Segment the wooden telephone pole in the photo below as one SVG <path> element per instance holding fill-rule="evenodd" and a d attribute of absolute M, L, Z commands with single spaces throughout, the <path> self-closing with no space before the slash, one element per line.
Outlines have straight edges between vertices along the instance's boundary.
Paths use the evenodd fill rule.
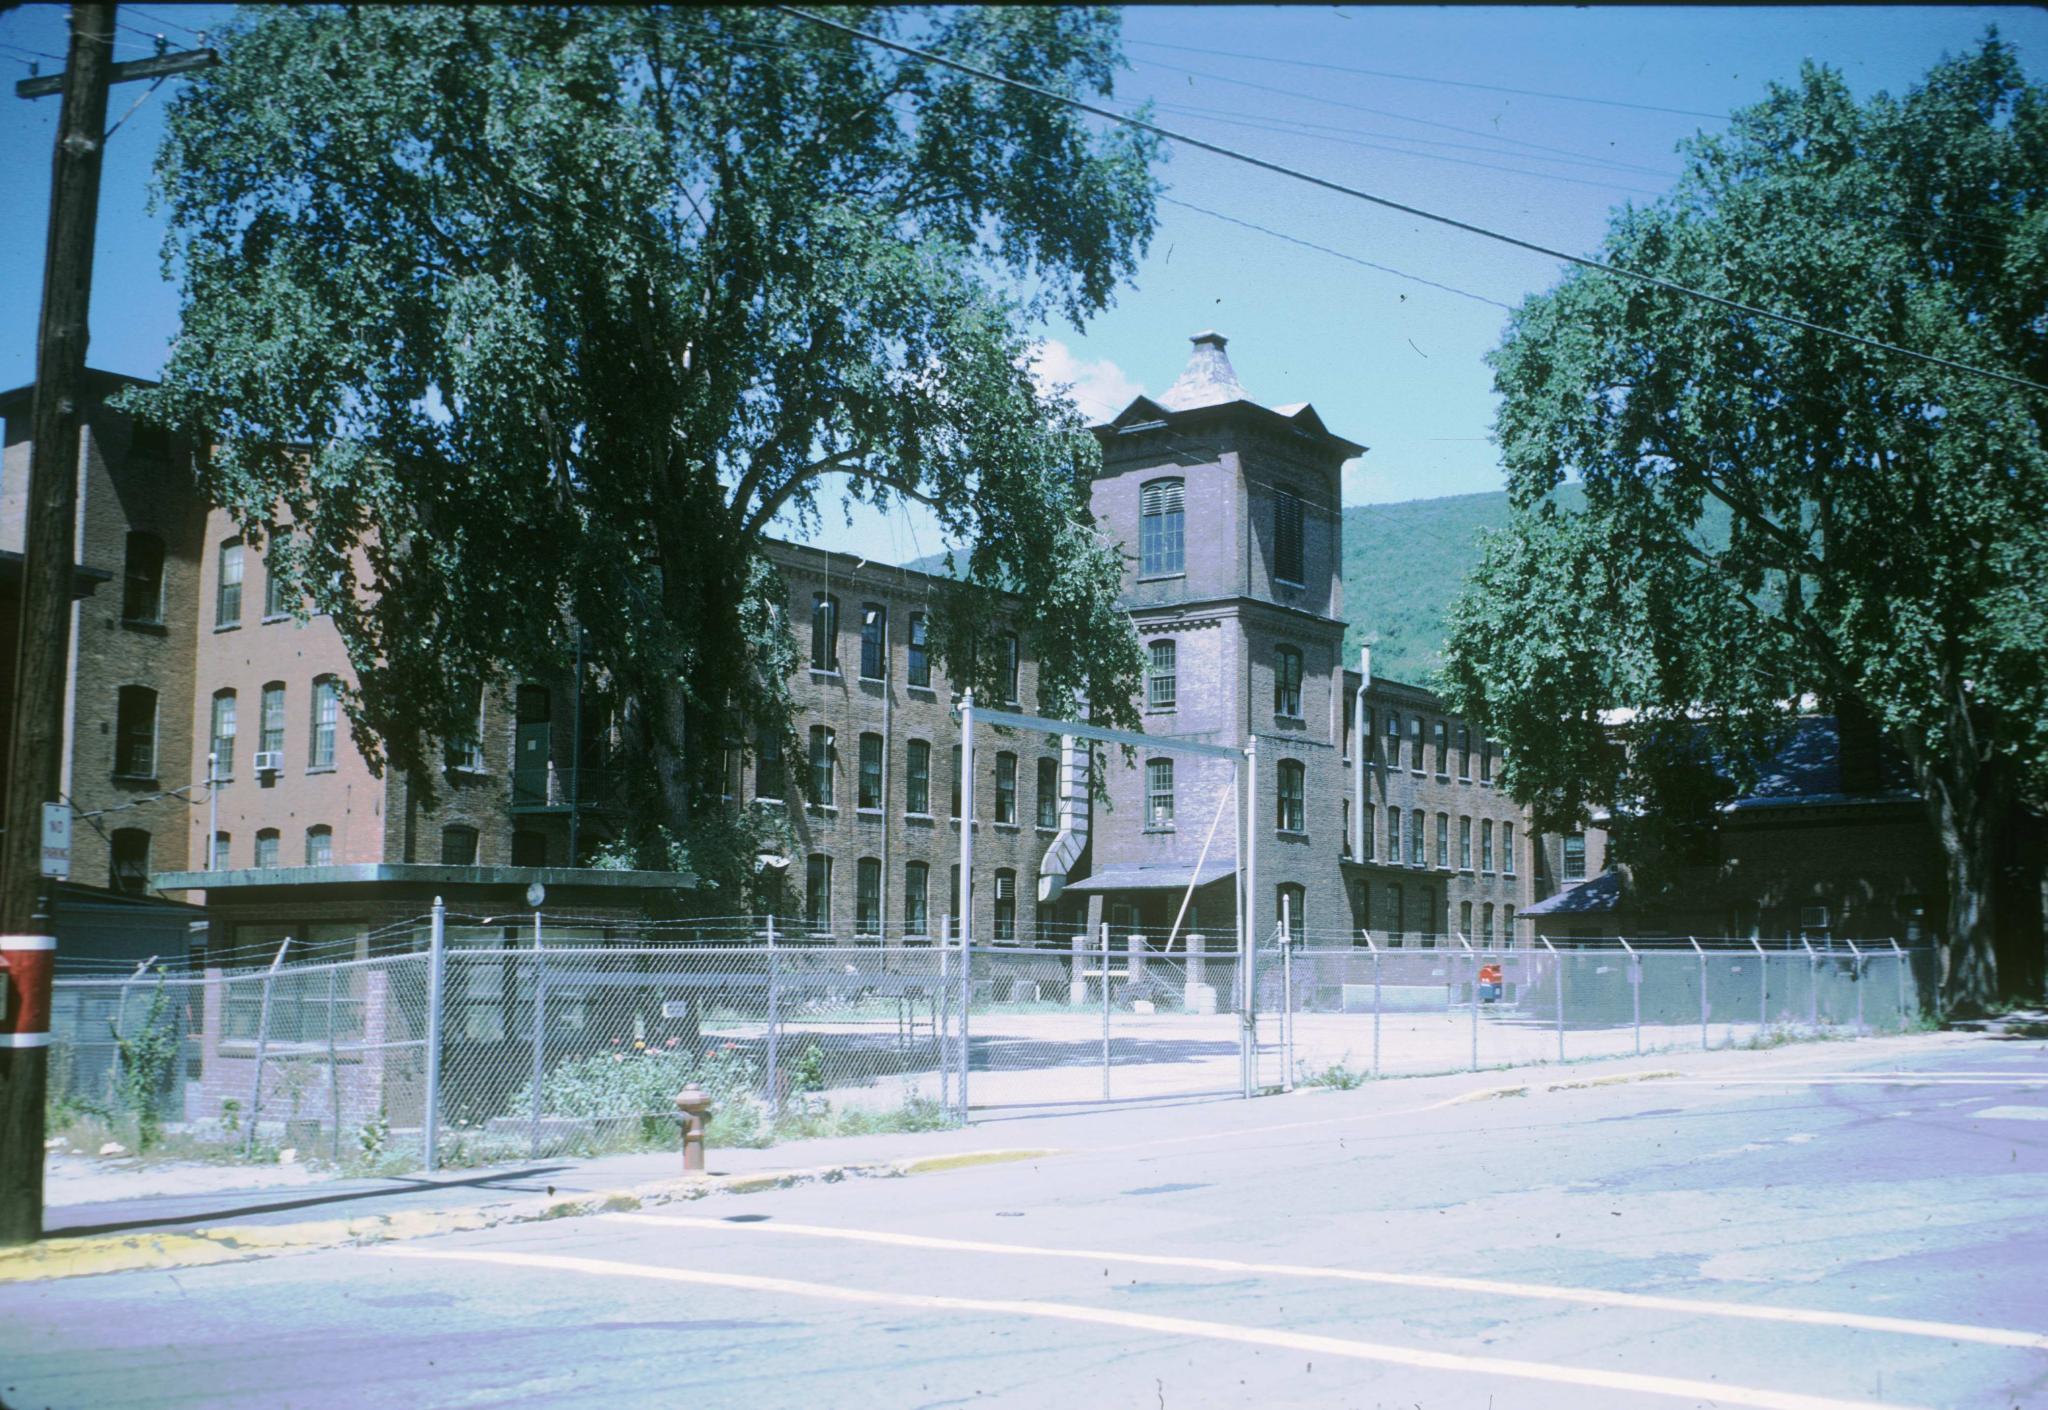
<path fill-rule="evenodd" d="M 76 482 L 82 431 L 89 409 L 85 377 L 90 295 L 109 84 L 175 74 L 218 62 L 211 49 L 118 64 L 112 62 L 115 4 L 74 4 L 68 58 L 61 78 L 32 78 L 16 85 L 17 97 L 32 98 L 60 92 L 62 103 L 55 154 L 33 406 L 15 707 L 0 837 L 0 960 L 5 962 L 4 1018 L 0 1018 L 0 1246 L 34 1242 L 42 1233 L 45 1092 L 47 1083 L 48 987 L 54 963 L 53 898 L 41 875 L 42 806 L 59 801 L 76 525 Z"/>

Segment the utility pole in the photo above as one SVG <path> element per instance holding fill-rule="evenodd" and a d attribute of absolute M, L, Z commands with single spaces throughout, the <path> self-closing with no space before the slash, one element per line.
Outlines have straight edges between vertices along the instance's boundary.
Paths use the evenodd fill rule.
<path fill-rule="evenodd" d="M 76 482 L 82 430 L 88 411 L 85 376 L 91 280 L 109 84 L 166 76 L 218 62 L 211 49 L 119 64 L 112 63 L 115 4 L 74 4 L 67 62 L 61 78 L 35 77 L 15 85 L 19 98 L 62 94 L 55 152 L 32 418 L 15 709 L 0 838 L 0 957 L 7 965 L 0 1050 L 0 1246 L 30 1243 L 41 1237 L 49 988 L 54 961 L 53 899 L 41 873 L 41 805 L 58 801 L 76 530 Z"/>

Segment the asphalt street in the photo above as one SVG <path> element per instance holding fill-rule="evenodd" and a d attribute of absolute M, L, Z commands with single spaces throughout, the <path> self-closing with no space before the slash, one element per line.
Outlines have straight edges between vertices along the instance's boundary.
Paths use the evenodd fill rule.
<path fill-rule="evenodd" d="M 2048 1399 L 2048 1044 L 1989 1040 L 1869 1054 L 1838 1044 L 1691 1077 L 1456 1103 L 1391 1105 L 1384 1090 L 1154 1114 L 1088 1146 L 1037 1160 L 907 1178 L 819 1185 L 267 1261 L 0 1286 L 0 1396 L 8 1407 L 329 1406 L 1163 1407 L 1281 1405 L 1493 1410 L 1608 1406 L 2027 1407 Z"/>

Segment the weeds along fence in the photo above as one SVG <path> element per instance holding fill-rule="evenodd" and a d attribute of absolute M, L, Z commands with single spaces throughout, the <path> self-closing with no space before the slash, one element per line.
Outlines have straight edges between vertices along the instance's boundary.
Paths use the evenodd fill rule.
<path fill-rule="evenodd" d="M 713 1144 L 758 1144 L 784 1135 L 927 1127 L 1015 1109 L 1246 1094 L 1283 1087 L 1699 1047 L 1761 1046 L 1800 1036 L 1897 1031 L 1917 1023 L 1933 972 L 1932 952 L 1898 947 L 1776 948 L 1756 942 L 1628 941 L 1490 951 L 1453 938 L 1394 946 L 1353 931 L 1263 937 L 1247 971 L 1231 937 L 1089 933 L 972 948 L 909 934 L 786 935 L 777 924 L 743 918 L 601 932 L 567 918 L 490 929 L 443 915 L 394 940 L 421 948 L 337 960 L 83 978 L 56 981 L 51 1100 L 57 1116 L 135 1121 L 138 1102 L 184 1143 L 273 1161 L 282 1148 L 367 1169 L 451 1165 L 677 1146 L 676 1092 L 694 1084 L 711 1096 Z"/>

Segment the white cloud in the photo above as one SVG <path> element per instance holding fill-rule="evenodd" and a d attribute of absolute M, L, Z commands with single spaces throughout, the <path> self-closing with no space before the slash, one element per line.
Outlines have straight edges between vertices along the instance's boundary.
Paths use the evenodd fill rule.
<path fill-rule="evenodd" d="M 1032 375 L 1043 393 L 1057 386 L 1066 386 L 1085 417 L 1092 421 L 1106 420 L 1120 412 L 1135 397 L 1144 393 L 1143 385 L 1130 377 L 1112 361 L 1107 359 L 1091 362 L 1079 360 L 1069 347 L 1057 339 L 1047 339 L 1040 346 L 1032 362 Z"/>

